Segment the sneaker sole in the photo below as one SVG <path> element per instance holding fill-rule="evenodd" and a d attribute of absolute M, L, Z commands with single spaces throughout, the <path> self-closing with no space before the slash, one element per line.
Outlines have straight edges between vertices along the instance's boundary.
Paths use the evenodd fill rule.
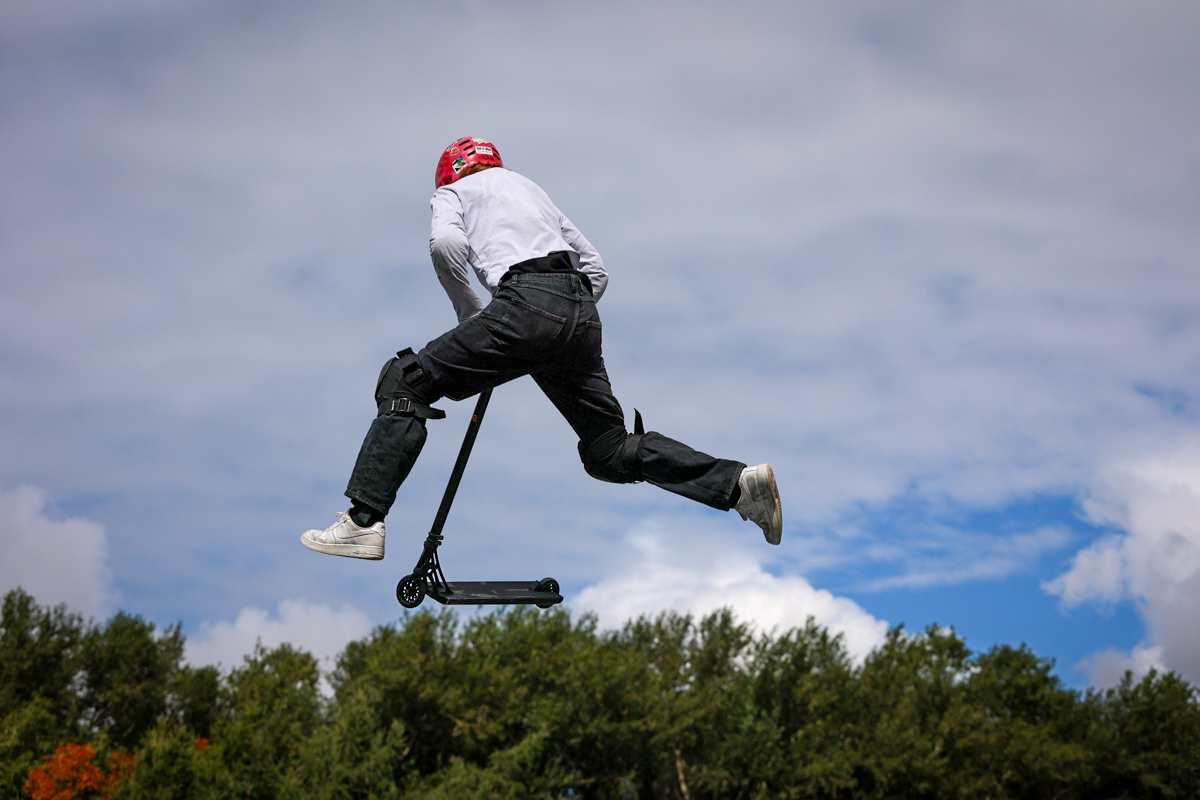
<path fill-rule="evenodd" d="M 382 560 L 384 556 L 384 547 L 353 544 L 326 544 L 314 541 L 308 538 L 306 533 L 301 535 L 301 544 L 311 550 L 326 554 L 368 560 Z"/>
<path fill-rule="evenodd" d="M 770 489 L 772 498 L 774 502 L 774 510 L 771 520 L 771 526 L 769 531 L 764 531 L 764 537 L 769 544 L 780 545 L 782 536 L 782 519 L 781 500 L 772 467 L 768 464 L 766 468 L 767 483 Z"/>

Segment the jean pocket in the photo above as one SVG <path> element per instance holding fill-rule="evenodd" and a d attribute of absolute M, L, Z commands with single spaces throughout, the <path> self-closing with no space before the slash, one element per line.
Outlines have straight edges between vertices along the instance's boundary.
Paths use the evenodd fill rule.
<path fill-rule="evenodd" d="M 537 358 L 546 353 L 561 334 L 569 319 L 516 297 L 507 297 L 497 310 L 499 316 L 481 315 L 480 322 L 492 337 L 499 350 L 513 356 Z M 491 305 L 497 305 L 494 300 Z"/>
<path fill-rule="evenodd" d="M 524 310 L 540 316 L 561 326 L 565 324 L 567 320 L 566 316 L 556 314 L 546 309 L 517 297 L 512 299 L 512 303 L 516 306 Z"/>
<path fill-rule="evenodd" d="M 599 353 L 602 343 L 602 326 L 600 320 L 585 320 L 581 325 L 582 339 L 585 350 Z"/>

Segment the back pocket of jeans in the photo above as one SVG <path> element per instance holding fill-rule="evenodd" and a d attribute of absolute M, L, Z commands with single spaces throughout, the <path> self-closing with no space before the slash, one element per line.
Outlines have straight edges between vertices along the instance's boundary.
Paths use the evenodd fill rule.
<path fill-rule="evenodd" d="M 566 323 L 567 317 L 558 315 L 527 302 L 520 298 L 513 298 L 511 301 L 514 305 L 540 316 L 555 323 L 560 327 Z"/>

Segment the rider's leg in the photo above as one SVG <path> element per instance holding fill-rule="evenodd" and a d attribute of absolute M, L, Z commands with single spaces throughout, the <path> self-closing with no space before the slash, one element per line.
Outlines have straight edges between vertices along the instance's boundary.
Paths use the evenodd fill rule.
<path fill-rule="evenodd" d="M 602 363 L 597 370 L 590 372 L 563 370 L 536 372 L 533 377 L 568 420 L 580 437 L 579 452 L 586 471 L 598 479 L 620 483 L 642 480 L 720 510 L 736 509 L 743 519 L 754 521 L 770 544 L 779 545 L 782 534 L 782 514 L 778 489 L 771 466 L 765 463 L 751 468 L 740 462 L 715 458 L 656 432 L 626 431 L 620 407 L 611 391 Z"/>
<path fill-rule="evenodd" d="M 427 435 L 422 410 L 443 396 L 459 401 L 527 373 L 555 350 L 556 341 L 563 333 L 566 320 L 573 305 L 569 299 L 542 291 L 521 296 L 515 287 L 502 288 L 484 311 L 427 344 L 418 354 L 405 351 L 386 364 L 375 389 L 379 412 L 363 443 L 345 495 L 364 509 L 351 509 L 351 515 L 366 523 L 386 515 L 395 501 L 398 488 L 410 472 L 424 444 Z M 563 281 L 551 280 L 545 284 L 550 288 Z"/>
<path fill-rule="evenodd" d="M 582 284 L 576 276 L 523 275 L 500 289 L 484 311 L 429 343 L 419 354 L 400 354 L 386 365 L 377 384 L 376 401 L 380 408 L 361 447 L 346 493 L 355 505 L 326 531 L 308 530 L 301 538 L 306 547 L 322 552 L 364 558 L 383 558 L 384 518 L 395 501 L 397 490 L 412 468 L 426 440 L 424 417 L 440 396 L 461 400 L 524 374 L 557 356 L 573 331 Z"/>
<path fill-rule="evenodd" d="M 656 432 L 627 432 L 619 403 L 613 395 L 605 371 L 594 372 L 544 371 L 532 374 L 535 380 L 580 436 L 579 455 L 589 475 L 608 482 L 625 483 L 644 481 L 720 510 L 729 510 L 732 506 L 730 502 L 739 478 L 746 465 L 741 462 L 716 458 Z"/>
<path fill-rule="evenodd" d="M 586 471 L 595 478 L 612 482 L 625 483 L 644 480 L 673 492 L 721 510 L 728 510 L 740 475 L 746 465 L 740 462 L 715 458 L 656 432 L 626 431 L 622 408 L 612 392 L 602 357 L 602 326 L 592 297 L 579 286 L 568 335 L 548 361 L 532 370 L 531 375 L 573 428 L 580 440 L 579 452 Z"/>
<path fill-rule="evenodd" d="M 430 406 L 439 396 L 411 350 L 405 350 L 386 363 L 377 381 L 375 396 L 377 414 L 363 442 L 345 494 L 356 504 L 350 513 L 356 523 L 365 526 L 383 518 L 394 502 L 397 490 L 411 470 L 426 440 L 425 419 L 445 417 L 443 413 Z"/>

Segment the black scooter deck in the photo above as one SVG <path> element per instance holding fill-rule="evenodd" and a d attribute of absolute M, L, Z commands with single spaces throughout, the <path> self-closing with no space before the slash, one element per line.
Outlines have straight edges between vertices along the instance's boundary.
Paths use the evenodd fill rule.
<path fill-rule="evenodd" d="M 427 587 L 426 592 L 428 596 L 446 605 L 532 604 L 546 607 L 563 602 L 563 596 L 557 592 L 547 591 L 539 591 L 535 588 L 538 582 L 534 581 L 489 581 L 487 582 L 449 582 L 443 586 Z"/>

